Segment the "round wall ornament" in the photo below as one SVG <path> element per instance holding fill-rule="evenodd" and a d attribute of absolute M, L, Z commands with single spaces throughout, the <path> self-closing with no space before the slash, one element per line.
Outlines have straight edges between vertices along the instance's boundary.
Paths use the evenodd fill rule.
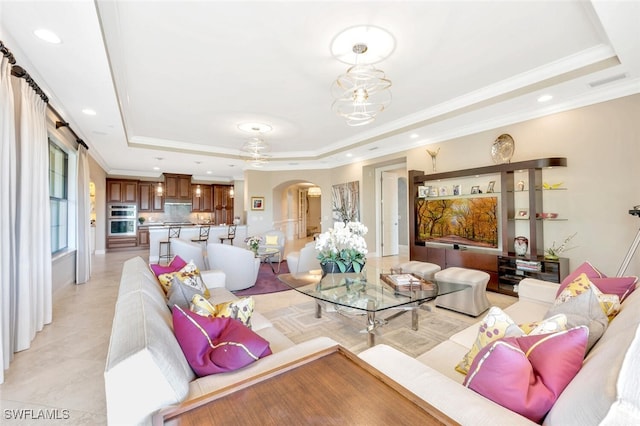
<path fill-rule="evenodd" d="M 491 155 L 494 162 L 498 164 L 509 163 L 513 155 L 515 147 L 515 143 L 513 138 L 508 134 L 502 134 L 493 142 L 491 150 Z"/>

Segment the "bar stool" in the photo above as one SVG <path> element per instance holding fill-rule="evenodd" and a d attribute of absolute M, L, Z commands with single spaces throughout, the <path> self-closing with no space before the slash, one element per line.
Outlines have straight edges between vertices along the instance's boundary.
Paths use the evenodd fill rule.
<path fill-rule="evenodd" d="M 235 237 L 237 225 L 229 225 L 227 235 L 225 236 L 226 235 L 219 236 L 220 243 L 223 244 L 227 240 L 229 240 L 231 245 L 233 245 L 233 241 Z"/>
<path fill-rule="evenodd" d="M 205 248 L 209 238 L 210 229 L 210 225 L 206 225 L 208 226 L 200 226 L 199 232 L 199 236 L 196 238 L 192 238 L 191 241 L 193 242 L 200 243 L 204 243 Z"/>
<path fill-rule="evenodd" d="M 162 259 L 166 259 L 166 263 L 169 263 L 172 257 L 171 252 L 171 239 L 175 238 L 179 238 L 180 234 L 181 228 L 180 226 L 169 226 L 167 238 L 159 241 L 159 258 L 158 263 L 160 264 Z M 166 247 L 166 251 L 163 255 L 163 248 Z"/>

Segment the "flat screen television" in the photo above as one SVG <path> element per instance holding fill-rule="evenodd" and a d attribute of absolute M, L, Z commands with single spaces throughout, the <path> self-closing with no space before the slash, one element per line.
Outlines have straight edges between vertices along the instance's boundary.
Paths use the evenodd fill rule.
<path fill-rule="evenodd" d="M 486 248 L 498 248 L 498 196 L 467 197 L 437 199 L 421 198 L 416 200 L 416 233 L 415 237 L 417 243 L 430 243 L 457 244 L 465 246 L 474 246 Z"/>

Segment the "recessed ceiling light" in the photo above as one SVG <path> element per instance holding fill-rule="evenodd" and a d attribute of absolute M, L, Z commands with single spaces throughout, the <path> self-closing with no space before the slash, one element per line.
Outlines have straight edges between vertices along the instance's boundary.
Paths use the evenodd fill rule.
<path fill-rule="evenodd" d="M 82 110 L 83 113 L 87 115 L 95 116 L 97 114 L 95 110 L 87 108 L 86 108 Z"/>
<path fill-rule="evenodd" d="M 410 138 L 414 139 L 419 137 L 419 134 L 415 133 L 414 133 L 410 135 Z"/>
<path fill-rule="evenodd" d="M 210 171 L 206 171 L 206 174 L 212 174 L 212 171 L 208 170 Z"/>
<path fill-rule="evenodd" d="M 550 101 L 553 97 L 552 95 L 546 94 L 541 96 L 536 100 L 539 102 L 545 102 Z"/>
<path fill-rule="evenodd" d="M 351 157 L 354 155 L 351 153 L 347 153 L 346 155 L 347 157 Z"/>
<path fill-rule="evenodd" d="M 39 38 L 44 41 L 54 44 L 60 44 L 61 42 L 61 38 L 51 31 L 46 29 L 36 29 L 38 30 L 34 30 L 34 34 Z"/>
<path fill-rule="evenodd" d="M 154 165 L 153 170 L 158 171 L 160 170 L 160 167 L 159 166 L 155 166 Z"/>
<path fill-rule="evenodd" d="M 264 133 L 268 132 L 272 130 L 272 126 L 264 123 L 254 122 L 248 122 L 244 123 L 238 124 L 238 128 L 243 131 L 253 133 Z"/>

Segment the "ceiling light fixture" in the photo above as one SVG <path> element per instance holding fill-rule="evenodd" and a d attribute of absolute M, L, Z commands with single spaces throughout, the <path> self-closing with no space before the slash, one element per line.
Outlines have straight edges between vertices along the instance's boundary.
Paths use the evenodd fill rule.
<path fill-rule="evenodd" d="M 247 141 L 242 148 L 242 155 L 247 163 L 251 164 L 254 167 L 259 168 L 268 163 L 270 156 L 266 154 L 269 150 L 269 146 L 262 137 L 262 133 L 267 132 L 272 130 L 272 127 L 266 124 L 260 123 L 245 123 L 238 125 L 238 128 L 244 131 L 252 133 L 255 135 Z"/>
<path fill-rule="evenodd" d="M 307 193 L 309 197 L 313 197 L 313 198 L 322 196 L 321 195 L 321 188 L 317 186 L 313 186 L 309 188 Z"/>
<path fill-rule="evenodd" d="M 548 94 L 547 94 L 540 96 L 537 100 L 538 102 L 543 103 L 551 100 L 552 98 L 553 100 L 553 96 Z"/>
<path fill-rule="evenodd" d="M 32 32 L 38 37 L 38 38 L 49 43 L 55 44 L 59 44 L 62 42 L 61 41 L 60 37 L 53 32 L 49 30 L 45 29 L 37 29 Z"/>
<path fill-rule="evenodd" d="M 83 113 L 87 115 L 94 116 L 97 114 L 95 110 L 87 108 L 86 108 L 82 110 Z"/>
<path fill-rule="evenodd" d="M 345 119 L 348 126 L 361 126 L 373 122 L 378 114 L 386 109 L 391 104 L 391 80 L 387 78 L 384 72 L 372 65 L 390 56 L 395 47 L 395 42 L 391 34 L 381 28 L 368 26 L 349 28 L 337 36 L 333 41 L 331 47 L 332 54 L 340 61 L 353 64 L 345 73 L 338 76 L 331 86 L 331 90 L 334 101 L 332 105 L 332 110 Z M 351 55 L 344 51 L 346 43 L 350 43 Z M 349 57 L 353 58 L 350 62 Z"/>

